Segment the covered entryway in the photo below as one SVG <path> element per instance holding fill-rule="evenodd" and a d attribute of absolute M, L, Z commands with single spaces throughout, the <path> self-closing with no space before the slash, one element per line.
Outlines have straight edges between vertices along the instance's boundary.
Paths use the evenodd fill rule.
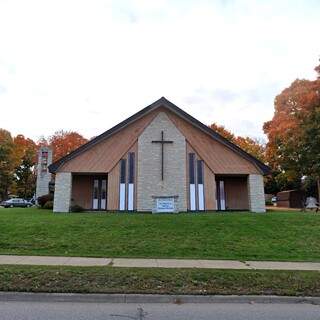
<path fill-rule="evenodd" d="M 107 186 L 108 178 L 107 174 L 83 175 L 85 174 L 73 174 L 72 183 L 72 188 L 71 205 L 79 205 L 86 210 L 107 211 Z"/>
<path fill-rule="evenodd" d="M 247 176 L 236 176 L 220 175 L 216 175 L 216 206 L 217 210 L 225 211 L 228 210 L 249 210 L 248 191 L 248 187 Z"/>

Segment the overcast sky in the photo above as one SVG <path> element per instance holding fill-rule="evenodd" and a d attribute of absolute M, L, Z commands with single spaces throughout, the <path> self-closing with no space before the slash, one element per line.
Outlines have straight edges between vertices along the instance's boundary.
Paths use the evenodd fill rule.
<path fill-rule="evenodd" d="M 42 136 L 47 137 L 59 130 L 76 131 L 88 139 L 102 133 L 163 96 L 206 125 L 213 123 L 224 126 L 237 135 L 264 138 L 262 124 L 272 118 L 274 109 L 273 98 L 297 78 L 315 79 L 314 67 L 319 64 L 320 46 L 320 0 L 92 0 L 0 0 L 0 128 L 10 131 L 13 136 L 21 134 L 36 141 Z"/>

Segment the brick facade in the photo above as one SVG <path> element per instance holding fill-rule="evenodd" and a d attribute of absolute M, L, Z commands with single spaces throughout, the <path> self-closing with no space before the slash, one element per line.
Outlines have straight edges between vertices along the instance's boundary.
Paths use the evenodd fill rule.
<path fill-rule="evenodd" d="M 160 112 L 156 117 L 140 136 L 138 140 L 138 168 L 137 211 L 150 212 L 154 211 L 154 197 L 166 197 L 177 196 L 178 206 L 177 212 L 187 211 L 186 154 L 186 142 L 185 138 L 164 112 Z M 173 141 L 173 144 L 164 144 L 164 180 L 161 176 L 162 171 L 161 158 L 161 143 L 152 143 L 152 141 L 156 141 L 161 139 L 161 130 L 164 134 L 164 140 L 169 141 Z"/>

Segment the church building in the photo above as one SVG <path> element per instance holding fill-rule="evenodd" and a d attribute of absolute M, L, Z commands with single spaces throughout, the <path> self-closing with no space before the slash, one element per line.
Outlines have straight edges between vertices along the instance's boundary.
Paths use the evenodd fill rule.
<path fill-rule="evenodd" d="M 266 212 L 263 182 L 263 176 L 269 172 L 269 168 L 261 162 L 215 132 L 163 97 L 49 166 L 49 171 L 55 175 L 54 212 L 69 212 L 71 206 L 78 205 L 89 211 L 142 212 L 182 212 L 246 210 L 253 212 Z"/>

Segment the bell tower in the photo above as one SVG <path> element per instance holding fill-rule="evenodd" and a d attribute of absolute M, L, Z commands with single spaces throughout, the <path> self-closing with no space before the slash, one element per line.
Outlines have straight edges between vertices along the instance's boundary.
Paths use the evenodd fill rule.
<path fill-rule="evenodd" d="M 36 199 L 41 196 L 49 193 L 49 184 L 51 180 L 51 173 L 49 172 L 48 167 L 52 162 L 52 150 L 49 148 L 47 148 L 43 147 L 45 148 L 40 148 L 39 152 L 38 161 L 37 177 L 36 190 Z"/>

